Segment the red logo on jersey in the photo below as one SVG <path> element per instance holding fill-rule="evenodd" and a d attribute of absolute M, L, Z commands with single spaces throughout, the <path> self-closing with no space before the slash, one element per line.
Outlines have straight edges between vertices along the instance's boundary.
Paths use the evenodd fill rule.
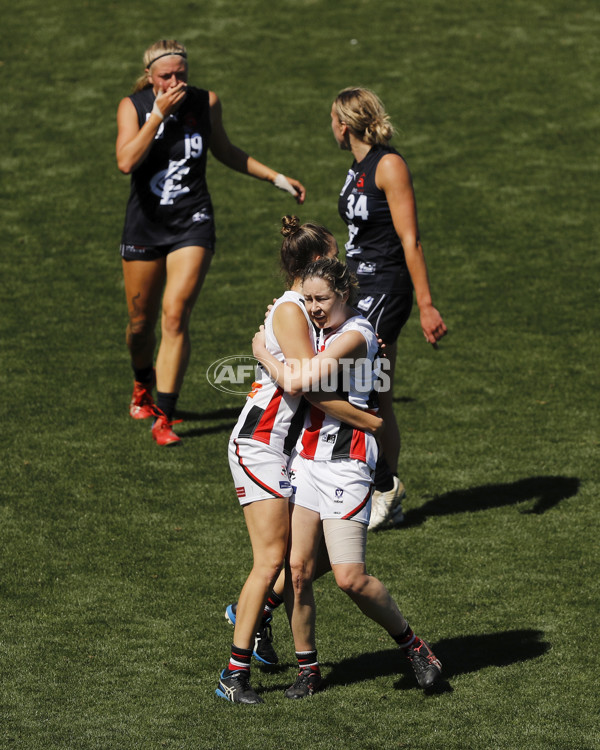
<path fill-rule="evenodd" d="M 366 175 L 364 172 L 357 181 L 356 183 L 356 187 L 360 190 L 364 190 L 364 179 Z"/>

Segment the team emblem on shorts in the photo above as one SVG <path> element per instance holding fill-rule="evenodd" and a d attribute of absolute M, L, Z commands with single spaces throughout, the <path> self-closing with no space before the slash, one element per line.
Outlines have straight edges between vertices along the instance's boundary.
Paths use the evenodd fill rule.
<path fill-rule="evenodd" d="M 343 489 L 339 488 L 336 488 L 335 493 L 336 497 L 339 498 L 343 495 Z"/>
<path fill-rule="evenodd" d="M 358 264 L 357 270 L 357 274 L 362 275 L 375 275 L 376 271 L 376 262 L 365 262 L 363 261 Z"/>
<path fill-rule="evenodd" d="M 121 249 L 130 254 L 133 253 L 142 254 L 147 250 L 147 246 L 142 246 L 130 244 L 121 245 Z"/>
<path fill-rule="evenodd" d="M 356 307 L 364 312 L 368 312 L 372 305 L 373 305 L 374 299 L 372 296 L 367 296 L 357 302 Z"/>

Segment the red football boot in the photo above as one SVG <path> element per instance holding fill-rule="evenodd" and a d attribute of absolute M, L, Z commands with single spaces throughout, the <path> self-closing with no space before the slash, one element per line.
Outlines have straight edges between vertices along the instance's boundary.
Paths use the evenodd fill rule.
<path fill-rule="evenodd" d="M 129 409 L 130 416 L 135 419 L 140 420 L 154 416 L 154 403 L 152 393 L 153 382 L 145 383 L 134 381 L 134 388 Z"/>
<path fill-rule="evenodd" d="M 152 437 L 159 446 L 166 446 L 175 445 L 181 442 L 181 438 L 173 432 L 172 427 L 175 424 L 182 422 L 182 420 L 176 420 L 170 421 L 164 413 L 158 411 L 156 407 L 154 407 L 153 415 L 157 417 L 152 427 Z"/>

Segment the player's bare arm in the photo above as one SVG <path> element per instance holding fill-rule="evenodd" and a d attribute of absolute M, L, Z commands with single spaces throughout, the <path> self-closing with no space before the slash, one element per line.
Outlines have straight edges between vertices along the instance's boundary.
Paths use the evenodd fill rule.
<path fill-rule="evenodd" d="M 151 148 L 157 133 L 164 119 L 177 110 L 185 97 L 186 89 L 185 83 L 181 83 L 175 87 L 158 93 L 151 115 L 140 129 L 136 109 L 129 97 L 122 99 L 119 105 L 117 116 L 118 133 L 116 144 L 116 150 L 117 164 L 120 171 L 125 174 L 130 174 L 143 162 Z"/>
<path fill-rule="evenodd" d="M 447 332 L 447 328 L 439 312 L 433 304 L 426 262 L 419 234 L 416 202 L 410 172 L 406 163 L 399 155 L 389 154 L 382 159 L 377 167 L 376 185 L 385 192 L 395 229 L 402 243 L 408 268 L 415 291 L 416 298 L 420 313 L 420 321 L 425 339 L 434 346 Z"/>
<path fill-rule="evenodd" d="M 306 193 L 304 186 L 297 180 L 279 173 L 250 156 L 230 141 L 223 124 L 222 105 L 215 92 L 210 91 L 209 96 L 211 127 L 211 142 L 210 149 L 214 156 L 226 166 L 239 172 L 271 183 L 283 190 L 293 193 L 296 200 L 300 204 L 304 202 Z"/>

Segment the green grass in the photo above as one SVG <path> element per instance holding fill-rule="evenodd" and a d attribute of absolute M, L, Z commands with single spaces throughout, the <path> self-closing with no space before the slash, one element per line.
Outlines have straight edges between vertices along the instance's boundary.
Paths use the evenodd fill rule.
<path fill-rule="evenodd" d="M 99 748 L 352 748 L 590 750 L 600 747 L 597 704 L 598 522 L 598 203 L 599 50 L 600 14 L 592 0 L 401 2 L 295 0 L 195 3 L 22 1 L 3 14 L 1 131 L 0 382 L 5 417 L 0 462 L 0 666 L 0 748 Z M 327 577 L 317 583 L 318 645 L 328 688 L 308 702 L 291 703 L 282 694 L 293 677 L 293 649 L 284 616 L 277 612 L 274 630 L 283 666 L 273 672 L 252 671 L 266 704 L 246 710 L 213 697 L 232 637 L 222 613 L 244 582 L 252 556 L 226 462 L 226 440 L 242 402 L 208 386 L 207 365 L 225 355 L 245 353 L 267 302 L 283 288 L 276 269 L 279 217 L 294 208 L 285 195 L 210 163 L 209 177 L 217 214 L 218 252 L 194 316 L 193 358 L 181 399 L 185 445 L 179 450 L 158 450 L 144 425 L 126 417 L 131 377 L 124 339 L 126 311 L 117 249 L 129 183 L 114 166 L 115 108 L 139 72 L 142 51 L 154 39 L 173 36 L 189 45 L 192 82 L 218 91 L 231 139 L 265 162 L 302 180 L 310 192 L 299 216 L 326 224 L 344 241 L 335 201 L 350 160 L 336 149 L 329 127 L 329 106 L 338 89 L 356 83 L 377 89 L 398 128 L 397 145 L 412 167 L 434 296 L 451 332 L 437 353 L 424 344 L 415 313 L 402 336 L 396 402 L 403 433 L 402 478 L 408 489 L 404 528 L 369 535 L 368 567 L 389 586 L 417 631 L 428 638 L 443 661 L 451 691 L 427 698 L 417 690 L 388 637 L 356 610 Z"/>

